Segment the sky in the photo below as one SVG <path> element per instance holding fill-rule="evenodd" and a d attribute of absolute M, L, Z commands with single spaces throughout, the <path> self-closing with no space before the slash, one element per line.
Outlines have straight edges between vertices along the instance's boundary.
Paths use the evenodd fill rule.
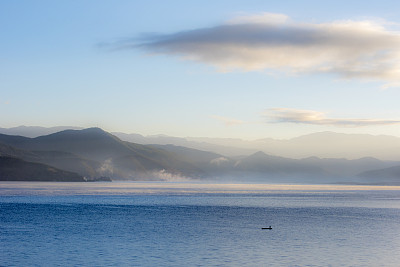
<path fill-rule="evenodd" d="M 106 130 L 147 135 L 163 134 L 181 137 L 222 137 L 248 139 L 270 138 L 284 139 L 321 131 L 400 136 L 400 1 L 234 1 L 151 1 L 99 0 L 0 1 L 0 127 L 6 128 L 22 125 L 51 127 L 58 126 L 100 127 Z"/>

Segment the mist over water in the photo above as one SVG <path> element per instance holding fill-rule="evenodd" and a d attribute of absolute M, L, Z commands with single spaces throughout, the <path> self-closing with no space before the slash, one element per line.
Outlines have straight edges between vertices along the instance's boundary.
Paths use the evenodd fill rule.
<path fill-rule="evenodd" d="M 103 266 L 293 266 L 398 266 L 400 256 L 396 252 L 400 246 L 400 188 L 378 186 L 231 184 L 144 182 L 82 183 L 18 183 L 9 182 L 0 184 L 0 242 L 1 254 L 0 265 L 11 266 L 43 265 L 62 266 L 68 265 Z M 260 230 L 271 225 L 273 230 Z"/>

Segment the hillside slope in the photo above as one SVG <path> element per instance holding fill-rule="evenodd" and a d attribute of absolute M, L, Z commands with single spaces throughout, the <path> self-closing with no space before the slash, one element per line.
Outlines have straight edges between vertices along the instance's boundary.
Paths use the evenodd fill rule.
<path fill-rule="evenodd" d="M 0 181 L 52 181 L 75 182 L 84 182 L 85 180 L 83 177 L 75 173 L 61 170 L 50 166 L 38 163 L 29 162 L 19 159 L 10 157 L 0 156 Z"/>

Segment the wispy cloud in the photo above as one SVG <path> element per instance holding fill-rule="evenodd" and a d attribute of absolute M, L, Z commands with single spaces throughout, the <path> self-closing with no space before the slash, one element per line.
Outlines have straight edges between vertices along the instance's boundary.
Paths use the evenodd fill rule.
<path fill-rule="evenodd" d="M 243 121 L 231 118 L 224 117 L 216 115 L 211 115 L 210 117 L 221 122 L 226 126 L 232 126 L 244 124 L 245 122 Z"/>
<path fill-rule="evenodd" d="M 164 181 L 176 181 L 174 182 L 181 181 L 186 181 L 190 180 L 186 177 L 182 175 L 170 173 L 163 169 L 164 170 L 156 171 L 152 171 L 145 174 L 154 179 Z"/>
<path fill-rule="evenodd" d="M 255 15 L 235 18 L 223 24 L 208 28 L 201 28 L 168 34 L 150 34 L 134 39 L 117 43 L 115 49 L 143 49 L 152 54 L 167 54 L 212 65 L 223 71 L 242 70 L 246 71 L 259 70 L 276 70 L 288 73 L 331 73 L 343 78 L 355 78 L 367 80 L 379 80 L 385 82 L 385 86 L 400 86 L 400 33 L 388 30 L 386 26 L 390 24 L 380 21 L 336 21 L 329 23 L 305 23 L 292 21 L 288 16 L 281 14 L 262 13 Z"/>
<path fill-rule="evenodd" d="M 265 111 L 263 115 L 269 122 L 282 123 L 296 123 L 318 125 L 327 125 L 343 127 L 357 127 L 368 126 L 387 125 L 400 124 L 400 120 L 390 120 L 368 119 L 352 119 L 330 118 L 326 116 L 326 113 L 317 111 L 309 110 L 303 110 L 283 108 L 272 108 Z"/>

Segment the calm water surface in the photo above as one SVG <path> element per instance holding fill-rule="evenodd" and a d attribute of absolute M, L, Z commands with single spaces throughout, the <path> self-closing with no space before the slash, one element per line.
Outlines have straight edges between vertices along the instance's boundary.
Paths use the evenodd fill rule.
<path fill-rule="evenodd" d="M 7 266 L 400 266 L 400 187 L 311 186 L 291 185 L 250 185 L 170 183 L 24 183 L 2 182 L 0 188 L 0 266 Z M 271 225 L 273 230 L 260 230 Z"/>

